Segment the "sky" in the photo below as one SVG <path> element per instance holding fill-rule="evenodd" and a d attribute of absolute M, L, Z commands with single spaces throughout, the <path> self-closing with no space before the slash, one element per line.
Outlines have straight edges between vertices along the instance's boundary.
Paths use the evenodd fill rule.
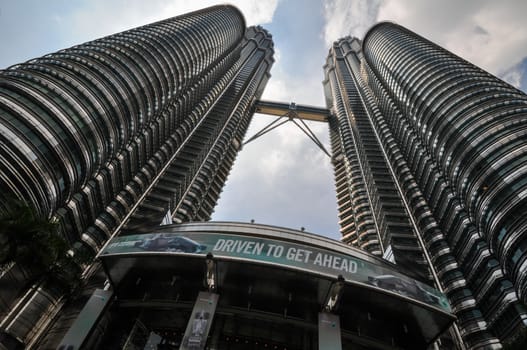
<path fill-rule="evenodd" d="M 272 76 L 263 95 L 263 99 L 324 107 L 322 84 L 323 76 L 322 66 L 331 43 L 340 37 L 350 35 L 362 38 L 367 30 L 375 23 L 386 20 L 399 23 L 523 90 L 527 91 L 527 1 L 522 0 L 300 0 L 233 0 L 228 2 L 236 6 L 244 13 L 248 25 L 261 25 L 272 33 L 275 46 L 275 63 L 271 71 Z M 254 222 L 300 229 L 338 239 L 338 222 L 332 168 L 328 157 L 292 123 L 287 123 L 279 128 L 244 146 L 238 156 L 212 218 L 216 220 Z M 207 0 L 0 0 L 0 69 L 41 55 L 127 29 L 223 2 Z M 248 138 L 272 121 L 274 117 L 255 115 L 247 134 Z M 324 123 L 310 122 L 310 126 L 329 149 L 327 128 Z"/>

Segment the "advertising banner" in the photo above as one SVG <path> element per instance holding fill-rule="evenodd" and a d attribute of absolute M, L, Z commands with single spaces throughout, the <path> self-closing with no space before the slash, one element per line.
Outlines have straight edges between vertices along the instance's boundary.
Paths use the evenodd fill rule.
<path fill-rule="evenodd" d="M 112 254 L 140 252 L 171 252 L 179 254 L 200 254 L 204 256 L 210 252 L 217 258 L 240 258 L 256 262 L 276 264 L 284 267 L 301 269 L 311 272 L 336 277 L 341 274 L 346 280 L 364 283 L 409 297 L 441 309 L 447 312 L 452 312 L 445 296 L 437 290 L 386 267 L 363 259 L 325 249 L 294 242 L 286 241 L 270 238 L 264 238 L 241 235 L 218 233 L 190 232 L 184 233 L 164 232 L 114 237 L 101 254 L 101 257 Z"/>

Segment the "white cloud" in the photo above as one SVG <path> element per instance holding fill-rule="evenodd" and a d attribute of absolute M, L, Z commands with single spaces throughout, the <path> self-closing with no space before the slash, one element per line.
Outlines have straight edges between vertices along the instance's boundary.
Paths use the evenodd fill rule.
<path fill-rule="evenodd" d="M 380 8 L 378 20 L 389 20 L 394 21 L 441 45 L 458 55 L 492 73 L 497 75 L 521 61 L 527 54 L 527 32 L 525 28 L 525 14 L 527 10 L 527 2 L 520 0 L 493 1 L 489 0 L 470 0 L 460 1 L 454 0 L 432 1 L 402 0 L 386 0 Z"/>
<path fill-rule="evenodd" d="M 224 191 L 221 196 L 213 216 L 213 220 L 226 220 L 249 221 L 253 218 L 258 223 L 262 223 L 297 228 L 304 227 L 309 231 L 330 236 L 336 239 L 339 237 L 336 212 L 336 202 L 332 178 L 332 170 L 329 159 L 295 126 L 290 122 L 244 146 L 238 156 Z M 273 120 L 274 117 L 255 115 L 248 133 L 248 137 Z M 327 141 L 327 126 L 313 121 L 309 126 L 318 130 L 318 136 Z"/>
<path fill-rule="evenodd" d="M 379 8 L 383 0 L 323 0 L 324 10 L 324 16 L 326 23 L 324 30 L 324 38 L 327 45 L 331 45 L 336 39 L 349 35 L 362 38 L 367 30 L 376 22 Z"/>
<path fill-rule="evenodd" d="M 231 1 L 229 2 L 238 7 L 244 14 L 248 25 L 264 24 L 272 22 L 272 19 L 278 3 L 278 0 L 255 0 L 251 1 L 243 0 L 236 1 Z"/>
<path fill-rule="evenodd" d="M 505 72 L 504 73 L 501 77 L 502 79 L 518 89 L 521 88 L 521 84 L 524 72 L 521 66 L 522 65 L 518 65 Z"/>
<path fill-rule="evenodd" d="M 322 74 L 305 77 L 292 77 L 287 74 L 277 73 L 272 76 L 264 92 L 262 99 L 271 100 L 276 100 L 286 102 L 294 102 L 302 104 L 306 104 L 320 106 L 324 105 L 323 93 L 321 79 Z M 321 66 L 319 70 L 323 70 Z"/>

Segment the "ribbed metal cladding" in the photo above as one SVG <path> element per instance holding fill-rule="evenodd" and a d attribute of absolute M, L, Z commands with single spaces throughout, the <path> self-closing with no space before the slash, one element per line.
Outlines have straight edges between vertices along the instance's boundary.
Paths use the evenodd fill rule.
<path fill-rule="evenodd" d="M 0 153 L 0 199 L 12 195 L 38 205 L 41 212 L 48 216 L 57 215 L 65 218 L 64 231 L 68 232 L 70 241 L 78 240 L 85 229 L 96 220 L 104 221 L 106 217 L 98 217 L 103 209 L 111 215 L 105 220 L 119 220 L 119 214 L 113 214 L 127 208 L 126 197 L 134 196 L 144 188 L 159 166 L 174 150 L 211 103 L 221 79 L 230 80 L 229 71 L 238 58 L 245 30 L 245 22 L 240 12 L 231 6 L 219 6 L 173 18 L 113 35 L 64 50 L 8 68 L 0 73 L 0 114 L 2 146 Z M 100 246 L 105 237 L 88 237 L 93 246 Z"/>
<path fill-rule="evenodd" d="M 343 239 L 347 243 L 358 246 L 375 254 L 392 254 L 395 262 L 409 274 L 424 281 L 431 281 L 432 277 L 428 269 L 428 265 L 416 236 L 416 230 L 410 222 L 393 178 L 381 149 L 381 145 L 371 122 L 371 112 L 366 103 L 364 94 L 360 86 L 360 58 L 351 48 L 354 42 L 349 38 L 336 42 L 330 52 L 326 66 L 327 101 L 336 114 L 330 119 L 330 129 L 337 187 L 340 221 Z M 355 44 L 359 45 L 355 38 Z M 355 224 L 350 226 L 348 222 Z"/>
<path fill-rule="evenodd" d="M 165 20 L 86 43 L 14 66 L 0 72 L 0 212 L 7 196 L 15 196 L 35 205 L 42 213 L 59 221 L 62 233 L 73 247 L 97 252 L 112 234 L 138 231 L 146 225 L 158 225 L 168 211 L 177 222 L 209 219 L 231 167 L 254 111 L 253 104 L 261 95 L 270 76 L 269 72 L 273 62 L 273 43 L 270 34 L 259 27 L 246 28 L 242 14 L 233 6 L 216 6 Z M 64 299 L 63 291 L 43 282 L 23 294 L 27 301 L 19 303 L 9 295 L 2 297 L 2 330 L 26 344 L 44 344 L 51 349 L 79 311 L 74 305 L 61 310 Z M 86 275 L 86 280 L 99 271 L 94 266 Z"/>
<path fill-rule="evenodd" d="M 383 250 L 380 235 L 376 229 L 371 206 L 369 202 L 366 186 L 362 174 L 361 166 L 358 156 L 357 147 L 343 99 L 345 97 L 339 87 L 336 70 L 335 57 L 331 56 L 324 67 L 326 78 L 325 77 L 327 107 L 332 111 L 332 115 L 329 119 L 330 133 L 331 138 L 337 197 L 341 230 L 344 242 L 362 248 L 375 255 L 383 255 Z"/>
<path fill-rule="evenodd" d="M 448 296 L 453 310 L 458 318 L 457 324 L 465 343 L 469 346 L 492 346 L 499 342 L 487 328 L 487 321 L 483 318 L 481 309 L 476 300 L 473 292 L 465 277 L 473 275 L 472 266 L 468 264 L 459 265 L 458 251 L 451 248 L 449 242 L 440 228 L 426 199 L 420 188 L 432 185 L 440 189 L 446 187 L 439 179 L 432 177 L 422 177 L 417 182 L 405 158 L 410 160 L 415 153 L 406 141 L 411 138 L 407 137 L 398 143 L 391 130 L 408 130 L 387 97 L 380 100 L 375 100 L 373 91 L 377 92 L 376 97 L 382 89 L 378 85 L 375 77 L 367 73 L 368 67 L 363 64 L 361 69 L 369 82 L 369 86 L 363 81 L 362 88 L 365 94 L 372 96 L 368 103 L 374 111 L 372 121 L 379 133 L 384 148 L 397 180 L 401 186 L 403 195 L 409 207 L 427 252 L 430 257 L 431 268 L 436 274 L 435 282 Z M 432 198 L 430 203 L 435 209 L 437 200 Z M 493 317 L 486 319 L 491 323 Z"/>
<path fill-rule="evenodd" d="M 526 300 L 527 256 L 527 245 L 525 208 L 527 204 L 527 159 L 526 154 L 527 96 L 498 79 L 456 56 L 400 26 L 389 23 L 381 23 L 370 30 L 364 39 L 361 72 L 364 83 L 362 90 L 371 95 L 373 105 L 379 110 L 372 121 L 379 133 L 382 143 L 416 221 L 440 281 L 458 316 L 460 329 L 468 347 L 498 347 L 496 337 L 503 341 L 523 329 L 526 316 L 524 304 L 517 299 Z"/>
<path fill-rule="evenodd" d="M 188 139 L 176 153 L 174 158 L 152 189 L 124 226 L 124 233 L 135 233 L 145 226 L 145 222 L 160 223 L 168 209 L 175 222 L 202 221 L 209 220 L 248 127 L 252 116 L 252 102 L 261 95 L 269 77 L 269 71 L 272 64 L 273 44 L 271 36 L 262 27 L 249 27 L 243 41 L 240 57 L 235 65 L 237 72 L 225 87 L 223 92 Z"/>

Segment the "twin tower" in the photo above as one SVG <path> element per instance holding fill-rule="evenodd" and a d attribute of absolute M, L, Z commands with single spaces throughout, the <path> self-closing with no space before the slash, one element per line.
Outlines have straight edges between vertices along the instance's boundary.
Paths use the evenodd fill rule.
<path fill-rule="evenodd" d="M 349 37 L 338 40 L 331 47 L 325 63 L 323 85 L 329 114 L 326 118 L 330 133 L 342 242 L 393 262 L 397 270 L 444 293 L 457 319 L 450 334 L 459 348 L 498 349 L 526 329 L 527 313 L 527 96 L 513 87 L 403 27 L 390 23 L 380 23 L 371 28 L 362 40 Z M 260 27 L 247 27 L 241 13 L 232 6 L 216 6 L 95 40 L 0 70 L 0 212 L 8 213 L 15 198 L 35 207 L 41 215 L 59 223 L 59 232 L 71 247 L 70 254 L 96 256 L 110 239 L 152 231 L 168 217 L 173 223 L 208 222 L 269 77 L 273 59 L 272 35 Z M 51 347 L 81 310 L 70 305 L 81 296 L 67 297 L 65 291 L 43 278 L 32 276 L 31 267 L 12 264 L 3 270 L 0 294 L 0 341 L 6 349 Z M 85 291 L 101 272 L 99 259 L 94 263 L 82 265 Z M 205 254 L 198 248 L 169 241 L 176 253 Z M 227 333 L 224 327 L 218 345 Z M 137 247 L 152 249 L 141 242 Z M 371 284 L 380 286 L 379 277 Z"/>

